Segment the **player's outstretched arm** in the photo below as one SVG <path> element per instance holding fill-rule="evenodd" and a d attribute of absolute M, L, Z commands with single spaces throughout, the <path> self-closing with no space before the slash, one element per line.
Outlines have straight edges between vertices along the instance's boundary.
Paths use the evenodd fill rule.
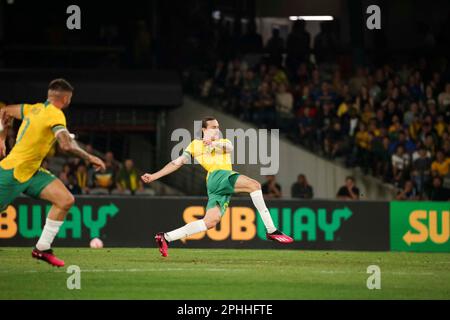
<path fill-rule="evenodd" d="M 141 176 L 142 181 L 146 183 L 150 183 L 177 170 L 189 161 L 189 159 L 184 154 L 176 159 L 170 162 L 160 170 L 156 173 L 152 174 L 147 173 Z"/>
<path fill-rule="evenodd" d="M 88 162 L 92 164 L 97 171 L 106 169 L 104 162 L 99 158 L 90 154 L 83 150 L 71 136 L 69 132 L 65 129 L 61 129 L 61 130 L 55 133 L 59 145 L 63 151 L 68 152 L 83 159 Z"/>

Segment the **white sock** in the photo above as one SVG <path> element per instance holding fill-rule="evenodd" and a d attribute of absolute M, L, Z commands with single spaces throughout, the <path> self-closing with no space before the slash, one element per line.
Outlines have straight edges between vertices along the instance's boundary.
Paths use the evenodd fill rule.
<path fill-rule="evenodd" d="M 63 223 L 63 221 L 57 221 L 46 218 L 46 223 L 42 232 L 41 236 L 36 245 L 36 248 L 41 251 L 47 250 L 51 248 L 51 245 L 54 239 L 58 232 L 60 227 Z"/>
<path fill-rule="evenodd" d="M 266 206 L 265 202 L 263 197 L 262 190 L 256 190 L 258 191 L 251 192 L 250 195 L 254 205 L 258 211 L 263 222 L 266 228 L 268 233 L 272 233 L 277 230 L 270 215 L 270 213 Z"/>
<path fill-rule="evenodd" d="M 207 229 L 205 222 L 201 219 L 187 224 L 184 226 L 180 228 L 164 234 L 165 238 L 169 242 L 181 239 L 200 232 L 206 231 Z"/>

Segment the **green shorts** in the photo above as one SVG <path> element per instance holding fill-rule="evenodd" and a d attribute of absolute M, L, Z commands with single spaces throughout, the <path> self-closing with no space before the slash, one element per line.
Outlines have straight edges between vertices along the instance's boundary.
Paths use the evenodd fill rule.
<path fill-rule="evenodd" d="M 39 198 L 40 194 L 44 188 L 56 179 L 56 177 L 48 171 L 42 168 L 39 169 L 28 181 L 21 183 L 17 180 L 15 178 L 13 174 L 14 169 L 10 169 L 6 170 L 0 167 L 0 212 L 4 211 L 18 196 L 22 193 L 34 198 Z"/>
<path fill-rule="evenodd" d="M 231 196 L 234 192 L 234 187 L 237 180 L 240 174 L 238 172 L 227 170 L 215 170 L 209 174 L 207 182 L 208 200 L 206 210 L 219 206 L 222 216 L 224 215 L 229 204 Z"/>

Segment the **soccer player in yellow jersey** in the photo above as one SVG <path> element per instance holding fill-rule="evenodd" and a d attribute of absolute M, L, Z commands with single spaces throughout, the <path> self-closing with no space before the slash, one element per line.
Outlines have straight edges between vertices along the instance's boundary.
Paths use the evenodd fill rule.
<path fill-rule="evenodd" d="M 97 170 L 106 168 L 102 160 L 82 150 L 71 136 L 66 127 L 66 120 L 62 109 L 67 108 L 71 102 L 73 87 L 63 79 L 56 79 L 49 84 L 47 101 L 43 103 L 14 105 L 10 105 L 0 109 L 0 119 L 3 129 L 0 133 L 0 159 L 6 155 L 5 141 L 8 130 L 13 118 L 22 121 L 14 146 L 10 152 L 0 163 L 0 212 L 4 211 L 16 197 L 23 193 L 29 196 L 49 201 L 52 205 L 47 217 L 41 236 L 32 252 L 32 257 L 45 261 L 52 265 L 60 267 L 64 266 L 64 262 L 56 257 L 51 249 L 51 245 L 61 226 L 67 213 L 74 202 L 74 197 L 60 180 L 49 172 L 41 168 L 41 163 L 57 140 L 62 150 L 69 152 L 91 163 Z"/>
<path fill-rule="evenodd" d="M 183 155 L 169 163 L 159 171 L 153 174 L 144 174 L 141 178 L 145 183 L 149 183 L 175 171 L 188 162 L 193 157 L 207 172 L 207 183 L 208 201 L 204 218 L 190 223 L 178 229 L 165 233 L 158 233 L 155 238 L 162 256 L 166 257 L 168 253 L 168 243 L 213 228 L 219 223 L 229 204 L 232 193 L 249 193 L 253 202 L 261 217 L 267 230 L 267 238 L 285 244 L 293 242 L 292 238 L 287 236 L 280 231 L 276 229 L 265 203 L 259 182 L 232 170 L 231 159 L 231 154 L 233 147 L 230 141 L 226 139 L 218 139 L 219 133 L 219 122 L 213 117 L 207 117 L 202 120 L 202 140 L 193 140 L 185 150 Z"/>

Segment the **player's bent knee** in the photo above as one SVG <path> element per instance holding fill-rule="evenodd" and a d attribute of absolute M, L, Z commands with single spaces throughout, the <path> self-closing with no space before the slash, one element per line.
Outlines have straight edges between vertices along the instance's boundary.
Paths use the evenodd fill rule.
<path fill-rule="evenodd" d="M 255 191 L 261 190 L 261 185 L 258 181 L 254 180 L 252 180 L 252 182 L 250 186 L 252 192 Z"/>
<path fill-rule="evenodd" d="M 56 205 L 62 209 L 67 210 L 68 210 L 73 206 L 75 202 L 75 198 L 74 197 L 71 193 L 67 193 L 62 199 L 60 199 Z"/>

